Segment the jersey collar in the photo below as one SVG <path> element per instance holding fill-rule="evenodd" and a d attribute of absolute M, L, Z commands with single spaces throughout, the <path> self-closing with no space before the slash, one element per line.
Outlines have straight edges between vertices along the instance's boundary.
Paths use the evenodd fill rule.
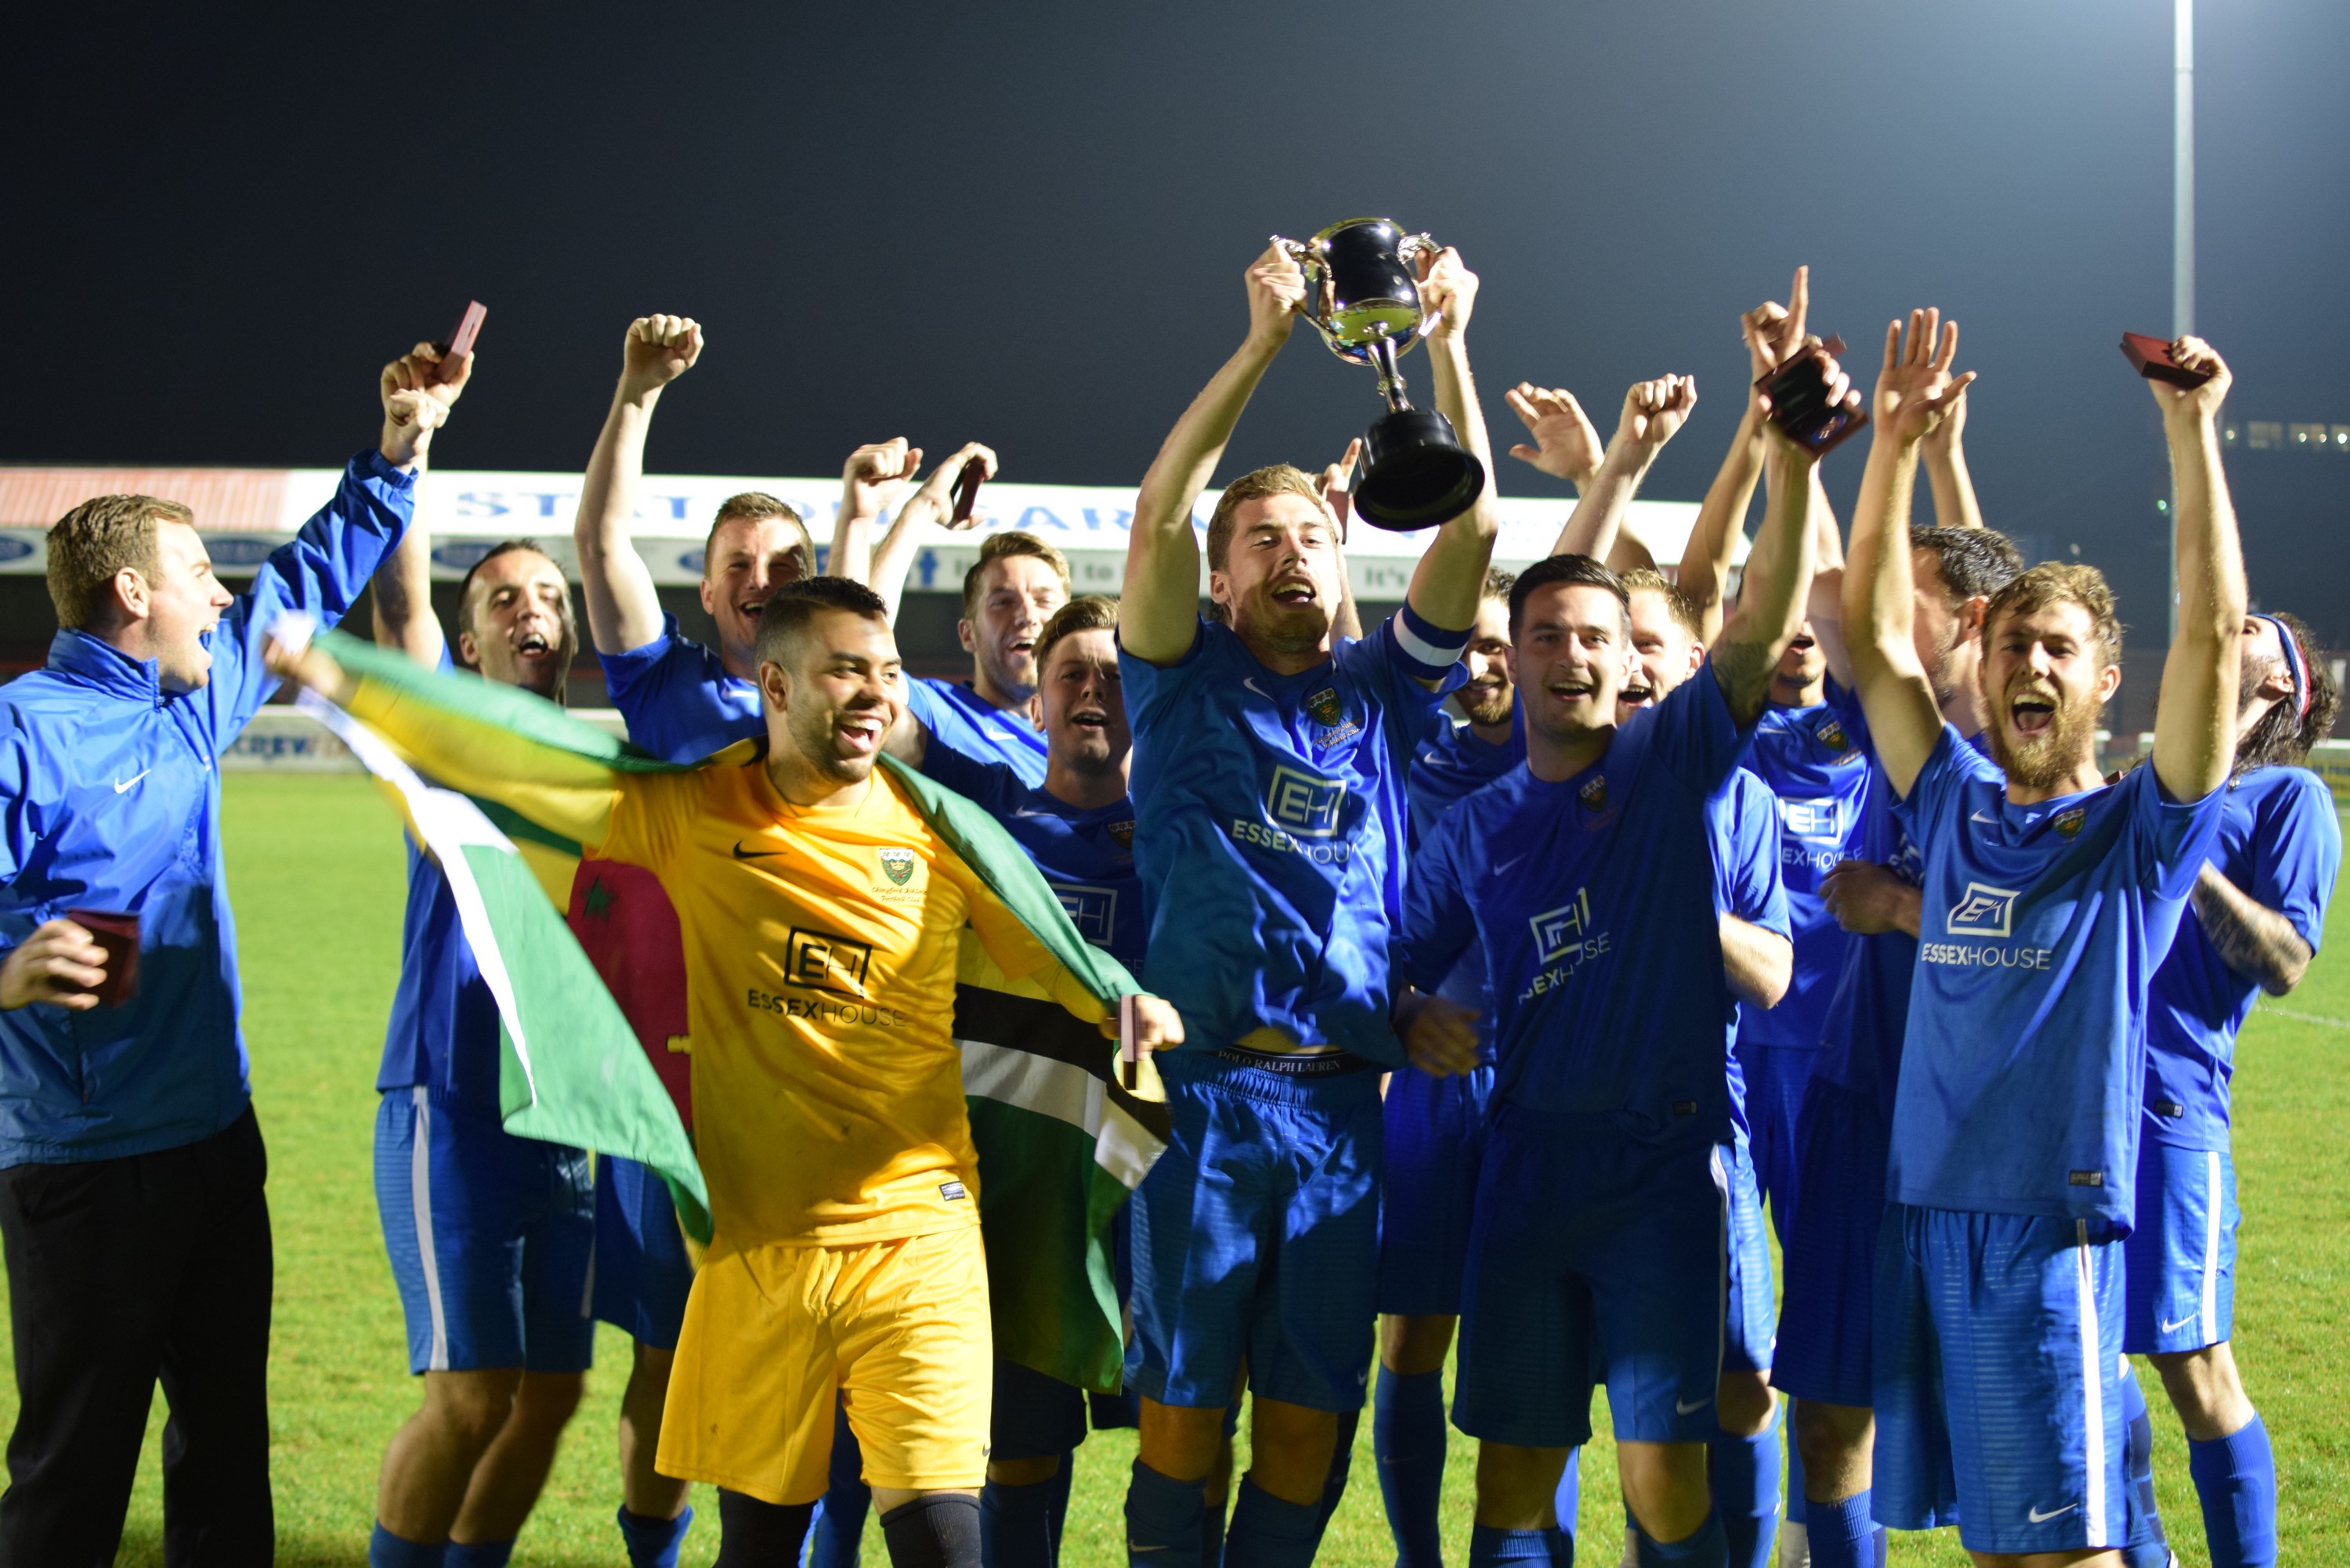
<path fill-rule="evenodd" d="M 164 701 L 156 663 L 151 659 L 135 659 L 99 638 L 75 628 L 60 628 L 52 639 L 47 667 L 113 696 L 161 706 Z"/>

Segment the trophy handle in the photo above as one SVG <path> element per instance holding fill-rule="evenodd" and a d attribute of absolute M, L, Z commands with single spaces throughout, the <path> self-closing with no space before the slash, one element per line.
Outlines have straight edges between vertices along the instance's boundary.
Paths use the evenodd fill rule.
<path fill-rule="evenodd" d="M 1310 254 L 1309 247 L 1302 243 L 1275 234 L 1269 237 L 1269 243 L 1278 248 L 1293 261 L 1303 266 Z"/>
<path fill-rule="evenodd" d="M 1431 257 L 1440 254 L 1443 247 L 1434 241 L 1430 234 L 1423 232 L 1406 235 L 1399 240 L 1396 255 L 1417 274 L 1417 258 L 1424 254 Z"/>

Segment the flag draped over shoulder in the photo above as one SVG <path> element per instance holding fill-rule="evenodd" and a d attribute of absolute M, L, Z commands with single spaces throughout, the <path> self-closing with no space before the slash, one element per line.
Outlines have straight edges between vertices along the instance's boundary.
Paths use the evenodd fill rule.
<path fill-rule="evenodd" d="M 1031 981 L 1004 976 L 968 927 L 962 934 L 953 1035 L 962 1048 L 965 1098 L 976 1149 L 996 1353 L 1076 1386 L 1108 1392 L 1119 1386 L 1123 1336 L 1108 1245 L 1109 1219 L 1165 1145 L 1164 1093 L 1147 1060 L 1137 1090 L 1118 1086 L 1114 1045 Z M 466 931 L 489 974 L 488 950 L 542 971 L 522 987 L 495 988 L 530 1127 L 507 1100 L 509 1128 L 640 1159 L 667 1178 L 690 1232 L 708 1241 L 707 1200 L 682 1124 L 639 1042 L 560 918 L 539 898 L 531 916 L 505 915 L 533 930 L 527 940 L 491 926 L 487 949 L 466 911 Z M 327 633 L 318 640 L 345 668 L 515 747 L 526 775 L 559 780 L 576 771 L 680 772 L 527 692 L 462 676 L 439 674 L 344 633 Z M 1115 959 L 1085 942 L 1035 864 L 985 810 L 887 756 L 883 758 L 928 824 L 1079 985 L 1107 1009 L 1139 986 Z M 503 843 L 500 887 L 528 887 L 527 856 L 560 906 L 579 853 L 517 814 L 422 784 L 382 739 L 330 707 L 330 720 L 380 779 L 395 767 L 446 817 L 472 812 L 470 833 Z M 598 1025 L 581 1036 L 525 1017 L 516 1030 L 508 991 L 574 1002 L 591 991 Z M 613 1123 L 637 1138 L 635 1147 L 610 1144 L 577 1128 Z M 620 1074 L 608 1063 L 614 1040 L 627 1040 L 637 1073 Z M 646 1138 L 641 1124 L 660 1124 L 670 1137 Z"/>
<path fill-rule="evenodd" d="M 706 1186 L 683 1126 L 640 1044 L 567 926 L 539 872 L 474 800 L 426 783 L 381 738 L 331 705 L 307 692 L 301 705 L 336 732 L 400 806 L 418 843 L 433 856 L 450 884 L 468 944 L 498 1007 L 501 1023 L 500 1096 L 503 1125 L 513 1134 L 636 1159 L 663 1177 L 688 1232 L 706 1242 L 711 1229 Z M 461 678 L 431 676 L 456 687 Z"/>

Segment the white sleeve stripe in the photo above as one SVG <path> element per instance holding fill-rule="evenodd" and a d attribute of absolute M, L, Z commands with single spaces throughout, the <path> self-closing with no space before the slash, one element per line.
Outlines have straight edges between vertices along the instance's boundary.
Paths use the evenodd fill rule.
<path fill-rule="evenodd" d="M 1457 637 L 1458 640 L 1447 645 L 1430 641 L 1414 623 L 1418 619 L 1407 608 L 1394 616 L 1391 630 L 1399 649 L 1411 661 L 1440 671 L 1459 661 L 1469 639 L 1466 629 L 1457 633 L 1441 632 L 1432 627 L 1426 629 L 1441 637 Z"/>

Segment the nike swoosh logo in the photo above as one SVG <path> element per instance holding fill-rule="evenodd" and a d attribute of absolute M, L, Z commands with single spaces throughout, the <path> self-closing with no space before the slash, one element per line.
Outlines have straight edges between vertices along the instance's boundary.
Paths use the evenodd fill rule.
<path fill-rule="evenodd" d="M 2160 1332 L 2167 1334 L 2197 1321 L 2200 1317 L 2200 1313 L 2190 1313 L 2189 1315 L 2174 1322 L 2162 1323 L 2159 1326 Z"/>
<path fill-rule="evenodd" d="M 134 775 L 130 780 L 117 780 L 113 782 L 114 792 L 119 795 L 135 785 L 151 772 L 151 768 Z"/>
<path fill-rule="evenodd" d="M 1243 683 L 1244 687 L 1260 696 L 1271 701 L 1270 694 L 1263 691 L 1261 688 L 1257 686 L 1253 677 L 1243 679 Z"/>
<path fill-rule="evenodd" d="M 2028 1521 L 2033 1523 L 2044 1522 L 2070 1512 L 2081 1506 L 2076 1503 L 2060 1509 L 2046 1512 L 2040 1511 L 2035 1506 L 2028 1511 Z"/>
<path fill-rule="evenodd" d="M 1704 1408 L 1713 1402 L 1710 1397 L 1692 1402 L 1675 1401 L 1675 1414 L 1683 1415 L 1690 1414 Z"/>
<path fill-rule="evenodd" d="M 787 852 L 782 850 L 767 851 L 745 851 L 739 839 L 733 847 L 733 857 L 739 860 L 749 860 L 757 858 L 779 857 Z"/>
<path fill-rule="evenodd" d="M 1504 875 L 1527 857 L 1524 853 L 1507 861 L 1494 863 L 1493 871 L 1498 875 Z"/>
<path fill-rule="evenodd" d="M 1999 821 L 1995 818 L 1985 815 L 1978 811 L 1970 814 L 1970 821 L 1980 824 L 1997 826 Z"/>

